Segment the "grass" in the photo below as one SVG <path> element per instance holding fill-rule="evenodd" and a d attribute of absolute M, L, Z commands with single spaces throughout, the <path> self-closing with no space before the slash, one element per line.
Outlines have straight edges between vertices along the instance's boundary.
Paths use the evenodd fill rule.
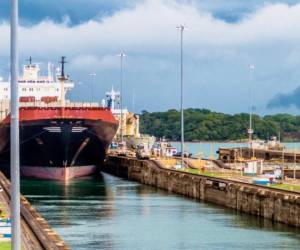
<path fill-rule="evenodd" d="M 223 177 L 224 179 L 225 175 L 225 174 L 217 172 L 199 171 L 201 170 L 189 168 L 184 168 L 186 169 L 182 169 L 181 171 L 188 172 L 188 173 L 197 174 L 204 175 L 210 177 L 218 177 L 222 178 Z"/>
<path fill-rule="evenodd" d="M 289 184 L 271 184 L 270 187 L 273 188 L 285 190 L 292 191 L 300 192 L 300 187 L 299 185 Z"/>
<path fill-rule="evenodd" d="M 235 175 L 232 173 L 228 173 L 212 172 L 204 171 L 204 172 L 200 170 L 191 168 L 186 168 L 184 169 L 178 169 L 181 171 L 189 173 L 202 175 L 210 177 L 215 177 L 227 179 L 231 179 L 229 178 L 233 176 Z M 285 183 L 283 184 L 273 184 L 267 185 L 270 187 L 276 189 L 278 189 L 290 191 L 300 192 L 300 185 L 290 184 Z"/>
<path fill-rule="evenodd" d="M 0 242 L 0 250 L 10 250 L 11 248 L 11 242 L 10 241 L 6 241 L 4 242 Z"/>

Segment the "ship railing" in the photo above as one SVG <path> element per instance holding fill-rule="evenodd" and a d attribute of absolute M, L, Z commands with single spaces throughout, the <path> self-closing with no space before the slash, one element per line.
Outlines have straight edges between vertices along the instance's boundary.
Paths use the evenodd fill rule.
<path fill-rule="evenodd" d="M 62 107 L 62 106 L 60 101 L 47 103 L 40 101 L 36 101 L 34 102 L 19 102 L 19 106 L 22 108 L 23 107 L 42 107 L 49 108 L 54 107 L 52 108 L 58 107 Z M 106 108 L 101 105 L 101 103 L 95 102 L 71 102 L 70 100 L 66 100 L 65 103 L 64 107 L 84 108 L 100 108 L 98 107 Z M 0 101 L 0 121 L 4 119 L 10 112 L 10 101 L 8 100 L 2 100 L 4 101 Z"/>
<path fill-rule="evenodd" d="M 39 101 L 35 101 L 37 102 L 20 102 L 20 107 L 58 107 L 62 107 L 61 102 L 53 102 L 47 103 Z M 76 102 L 66 101 L 63 107 L 78 107 L 82 108 L 89 107 L 103 107 L 100 103 L 94 102 Z"/>

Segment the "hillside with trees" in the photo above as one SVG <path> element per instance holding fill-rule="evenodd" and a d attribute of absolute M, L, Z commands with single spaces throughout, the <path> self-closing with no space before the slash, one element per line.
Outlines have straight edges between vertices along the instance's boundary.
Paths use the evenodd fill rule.
<path fill-rule="evenodd" d="M 249 114 L 245 113 L 235 114 L 233 115 L 215 112 L 205 109 L 195 109 L 189 108 L 184 111 L 185 121 L 185 141 L 207 141 L 211 140 L 215 141 L 238 140 L 242 140 L 247 138 L 247 129 L 249 126 Z M 288 114 L 276 114 L 263 116 L 253 115 L 253 120 L 254 138 L 267 139 L 271 136 L 276 136 L 280 133 L 281 135 L 281 139 L 285 141 L 300 141 L 300 116 L 295 116 Z M 159 138 L 164 138 L 175 141 L 180 140 L 180 111 L 173 109 L 163 112 L 152 112 L 142 111 L 140 118 L 140 129 L 142 133 L 153 135 Z"/>

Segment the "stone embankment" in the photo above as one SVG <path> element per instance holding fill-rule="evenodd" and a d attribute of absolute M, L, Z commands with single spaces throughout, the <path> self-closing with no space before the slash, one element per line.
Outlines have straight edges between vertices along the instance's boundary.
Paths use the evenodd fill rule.
<path fill-rule="evenodd" d="M 176 170 L 166 169 L 157 162 L 152 160 L 138 160 L 134 158 L 115 156 L 108 156 L 103 167 L 103 171 L 118 176 L 156 187 L 199 200 L 221 205 L 235 210 L 262 217 L 275 221 L 298 227 L 300 227 L 300 193 L 281 190 L 241 182 L 237 181 L 181 172 Z"/>

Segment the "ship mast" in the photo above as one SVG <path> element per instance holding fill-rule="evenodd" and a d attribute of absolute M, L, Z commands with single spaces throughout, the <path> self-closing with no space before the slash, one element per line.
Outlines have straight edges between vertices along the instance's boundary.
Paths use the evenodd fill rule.
<path fill-rule="evenodd" d="M 61 84 L 61 103 L 62 113 L 65 105 L 65 89 L 64 84 L 66 79 L 67 79 L 64 72 L 64 67 L 67 62 L 66 63 L 65 58 L 67 57 L 63 56 L 61 58 L 60 64 L 61 62 L 61 74 L 58 79 L 59 79 L 59 80 Z"/>
<path fill-rule="evenodd" d="M 29 62 L 29 65 L 32 65 L 32 57 L 30 55 L 29 59 L 26 60 Z"/>

